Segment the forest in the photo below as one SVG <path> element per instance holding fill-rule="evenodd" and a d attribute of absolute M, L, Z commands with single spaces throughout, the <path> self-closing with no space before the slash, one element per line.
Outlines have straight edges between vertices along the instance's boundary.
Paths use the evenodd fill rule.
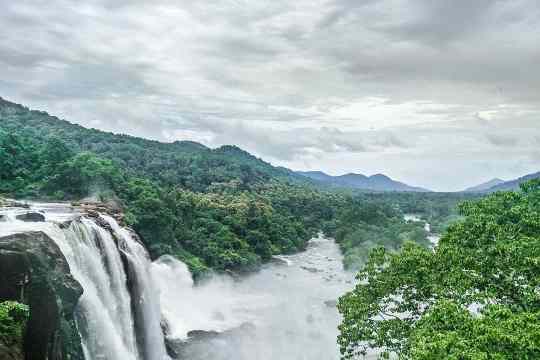
<path fill-rule="evenodd" d="M 2 100 L 0 104 L 0 193 L 7 197 L 71 201 L 90 199 L 112 203 L 124 209 L 126 223 L 139 233 L 154 258 L 164 254 L 173 254 L 187 263 L 196 277 L 211 269 L 241 271 L 253 269 L 276 254 L 291 253 L 303 249 L 310 238 L 320 231 L 337 239 L 345 254 L 347 267 L 356 268 L 366 260 L 366 250 L 380 244 L 396 251 L 404 241 L 411 240 L 427 246 L 426 234 L 421 223 L 405 222 L 403 213 L 417 213 L 433 224 L 441 224 L 456 217 L 456 204 L 465 195 L 443 194 L 369 193 L 329 190 L 286 169 L 273 166 L 236 147 L 227 146 L 213 150 L 193 142 L 161 143 L 154 141 L 83 128 L 39 111 L 31 111 L 25 107 Z"/>
<path fill-rule="evenodd" d="M 382 356 L 397 355 L 405 359 L 439 359 L 536 358 L 540 355 L 537 337 L 539 333 L 539 228 L 540 181 L 524 184 L 520 192 L 500 192 L 487 196 L 459 193 L 379 193 L 327 188 L 298 177 L 291 171 L 273 166 L 236 147 L 224 147 L 213 150 L 196 143 L 163 143 L 86 129 L 18 105 L 2 103 L 0 111 L 0 195 L 7 198 L 65 201 L 97 201 L 121 208 L 125 215 L 124 222 L 139 234 L 153 258 L 169 253 L 187 264 L 195 279 L 201 279 L 213 271 L 239 273 L 257 270 L 274 255 L 294 253 L 305 249 L 309 240 L 319 232 L 335 239 L 343 251 L 345 268 L 359 271 L 355 289 L 341 298 L 338 307 L 343 317 L 338 342 L 344 359 L 356 358 L 371 348 L 382 349 Z M 20 341 L 28 311 L 25 305 L 12 302 L 0 303 L 0 335 L 5 345 Z M 433 231 L 442 235 L 439 245 L 433 250 L 424 227 L 425 222 L 430 223 Z M 414 214 L 423 221 L 406 221 L 404 214 Z"/>
<path fill-rule="evenodd" d="M 536 359 L 540 357 L 540 212 L 540 179 L 522 185 L 520 191 L 495 193 L 483 199 L 463 202 L 460 206 L 461 220 L 450 225 L 433 251 L 408 241 L 399 252 L 390 252 L 383 247 L 377 247 L 370 253 L 368 262 L 357 275 L 358 283 L 354 290 L 340 298 L 338 307 L 343 316 L 338 342 L 344 359 L 350 359 L 366 353 L 368 349 L 381 349 L 383 359 L 393 354 L 402 359 Z"/>

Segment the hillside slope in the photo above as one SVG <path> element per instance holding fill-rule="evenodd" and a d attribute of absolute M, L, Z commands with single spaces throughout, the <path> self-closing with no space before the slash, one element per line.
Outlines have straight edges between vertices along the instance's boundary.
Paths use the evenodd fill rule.
<path fill-rule="evenodd" d="M 277 179 L 298 183 L 310 183 L 306 179 L 287 169 L 275 167 L 264 161 L 235 146 L 225 146 L 215 149 L 211 149 L 199 143 L 188 141 L 179 141 L 167 143 L 120 134 L 85 128 L 40 111 L 31 110 L 21 105 L 10 102 L 0 98 L 0 132 L 23 134 L 42 144 L 52 137 L 60 138 L 64 142 L 75 152 L 88 151 L 113 161 L 119 166 L 138 176 L 148 177 L 166 185 L 180 185 L 196 191 L 204 191 L 213 184 L 225 183 L 239 180 L 242 186 L 247 187 Z"/>

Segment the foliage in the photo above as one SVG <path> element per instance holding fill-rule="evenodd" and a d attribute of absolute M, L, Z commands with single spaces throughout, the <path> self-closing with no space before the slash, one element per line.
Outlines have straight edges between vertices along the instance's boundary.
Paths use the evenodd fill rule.
<path fill-rule="evenodd" d="M 410 348 L 408 356 L 413 359 L 422 360 L 443 359 L 461 359 L 465 360 L 488 359 L 536 359 L 540 357 L 540 310 L 514 312 L 510 307 L 502 305 L 489 305 L 482 310 L 481 316 L 476 316 L 467 309 L 451 301 L 443 301 L 435 304 L 418 322 L 410 336 Z"/>
<path fill-rule="evenodd" d="M 520 192 L 496 193 L 482 200 L 465 202 L 460 208 L 463 220 L 451 225 L 433 251 L 408 242 L 398 254 L 379 247 L 371 252 L 368 263 L 358 274 L 359 283 L 354 290 L 341 298 L 338 307 L 343 316 L 338 342 L 344 359 L 353 358 L 366 352 L 368 348 L 382 349 L 383 356 L 393 353 L 404 359 L 433 359 L 442 358 L 469 359 L 538 358 L 540 343 L 538 310 L 540 306 L 540 180 L 523 185 Z"/>
<path fill-rule="evenodd" d="M 40 112 L 27 109 L 0 99 L 0 193 L 16 197 L 64 200 L 112 200 L 124 208 L 126 222 L 138 232 L 154 258 L 164 254 L 173 254 L 188 264 L 194 273 L 200 274 L 210 268 L 218 270 L 243 270 L 255 268 L 275 254 L 302 250 L 310 238 L 322 229 L 328 236 L 335 236 L 344 252 L 347 267 L 354 268 L 365 262 L 368 249 L 381 244 L 394 252 L 408 239 L 427 245 L 422 224 L 408 224 L 403 219 L 401 210 L 418 200 L 398 194 L 390 195 L 322 191 L 311 186 L 308 180 L 285 169 L 274 167 L 234 146 L 226 146 L 213 150 L 192 142 L 164 143 L 83 128 Z M 427 213 L 428 204 L 434 208 L 439 199 L 426 200 L 422 197 L 414 207 L 420 213 Z"/>
<path fill-rule="evenodd" d="M 29 309 L 27 305 L 12 301 L 0 302 L 0 341 L 8 346 L 21 345 L 25 326 L 29 315 Z"/>
<path fill-rule="evenodd" d="M 198 143 L 186 141 L 178 141 L 171 143 L 165 143 L 124 135 L 120 135 L 82 127 L 57 118 L 40 111 L 32 111 L 22 106 L 0 99 L 0 129 L 6 133 L 19 135 L 31 139 L 40 146 L 49 142 L 50 138 L 62 139 L 68 148 L 75 153 L 90 152 L 101 158 L 113 161 L 116 166 L 127 171 L 133 176 L 150 179 L 163 186 L 181 186 L 196 191 L 206 191 L 209 187 L 238 181 L 237 186 L 246 189 L 274 178 L 278 178 L 307 184 L 309 180 L 286 169 L 274 167 L 267 163 L 234 146 L 224 146 L 217 149 L 210 149 Z"/>

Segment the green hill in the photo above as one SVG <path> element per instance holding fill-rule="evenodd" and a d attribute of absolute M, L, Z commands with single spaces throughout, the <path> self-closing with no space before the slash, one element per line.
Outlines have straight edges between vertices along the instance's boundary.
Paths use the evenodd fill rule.
<path fill-rule="evenodd" d="M 82 127 L 40 111 L 34 110 L 0 99 L 0 196 L 54 200 L 78 200 L 90 197 L 102 201 L 113 202 L 124 210 L 125 222 L 138 233 L 154 258 L 164 254 L 171 254 L 186 262 L 195 275 L 209 269 L 239 271 L 256 267 L 276 254 L 296 252 L 305 248 L 307 241 L 321 230 L 338 241 L 344 253 L 346 266 L 356 266 L 365 260 L 368 249 L 380 245 L 396 251 L 407 239 L 428 245 L 423 224 L 406 222 L 401 211 L 422 213 L 433 222 L 435 218 L 446 218 L 455 199 L 440 199 L 436 195 L 409 193 L 371 193 L 340 190 L 325 191 L 323 184 L 281 167 L 275 167 L 235 146 L 223 146 L 214 150 L 197 143 L 181 141 L 166 143 Z"/>
<path fill-rule="evenodd" d="M 43 144 L 53 137 L 59 138 L 75 153 L 88 151 L 110 160 L 133 175 L 150 178 L 162 184 L 183 186 L 196 191 L 206 191 L 213 183 L 225 183 L 239 179 L 243 188 L 277 179 L 300 183 L 310 183 L 305 178 L 286 169 L 275 167 L 264 161 L 235 146 L 225 146 L 215 149 L 211 149 L 199 143 L 188 141 L 178 141 L 167 143 L 92 129 L 88 129 L 50 115 L 42 111 L 31 110 L 25 107 L 0 98 L 0 130 L 9 133 L 17 133 L 33 139 L 37 143 Z"/>

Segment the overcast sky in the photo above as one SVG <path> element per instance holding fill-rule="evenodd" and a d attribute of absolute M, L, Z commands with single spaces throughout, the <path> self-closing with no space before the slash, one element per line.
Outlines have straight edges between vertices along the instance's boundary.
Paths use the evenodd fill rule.
<path fill-rule="evenodd" d="M 540 2 L 536 0 L 495 1 L 491 0 L 271 0 L 267 1 L 95 0 L 4 1 L 0 13 L 0 96 L 87 126 L 167 141 L 194 140 L 212 147 L 233 143 L 275 164 L 299 170 L 319 169 L 334 174 L 353 172 L 368 174 L 383 173 L 408 183 L 437 190 L 457 190 L 494 177 L 512 178 L 540 170 Z"/>

